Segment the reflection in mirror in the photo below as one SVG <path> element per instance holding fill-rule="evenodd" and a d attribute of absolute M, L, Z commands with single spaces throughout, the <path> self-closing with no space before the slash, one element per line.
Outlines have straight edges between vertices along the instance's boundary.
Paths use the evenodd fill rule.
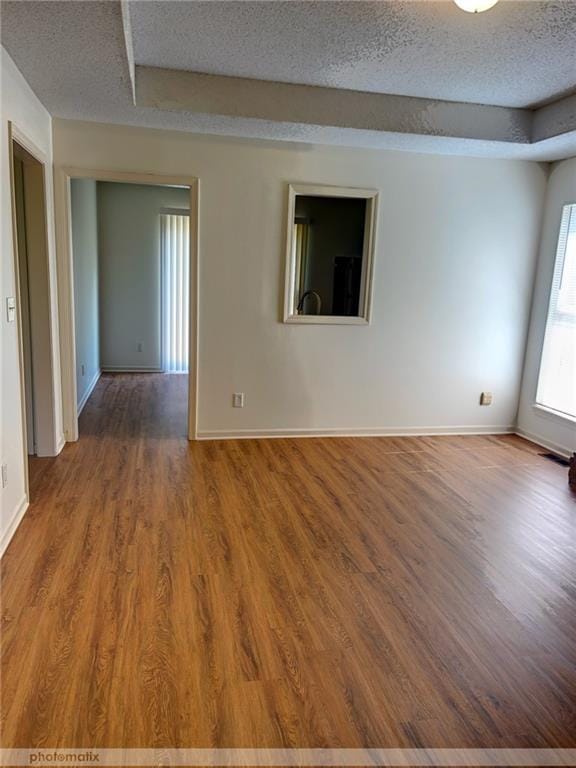
<path fill-rule="evenodd" d="M 299 187 L 291 187 L 289 265 L 286 321 L 330 322 L 367 321 L 368 299 L 374 208 L 376 193 L 370 191 Z M 327 193 L 319 195 L 318 190 Z"/>

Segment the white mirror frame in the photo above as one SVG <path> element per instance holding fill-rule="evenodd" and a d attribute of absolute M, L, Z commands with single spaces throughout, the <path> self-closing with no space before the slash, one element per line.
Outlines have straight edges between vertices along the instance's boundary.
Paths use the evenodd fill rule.
<path fill-rule="evenodd" d="M 370 189 L 304 184 L 288 184 L 288 209 L 286 251 L 286 269 L 283 323 L 306 324 L 368 325 L 370 321 L 371 309 L 377 213 L 378 209 L 378 191 Z M 295 284 L 296 269 L 294 239 L 294 225 L 296 197 L 301 195 L 323 197 L 361 198 L 367 201 L 365 223 L 359 310 L 359 316 L 305 315 L 294 314 Z"/>

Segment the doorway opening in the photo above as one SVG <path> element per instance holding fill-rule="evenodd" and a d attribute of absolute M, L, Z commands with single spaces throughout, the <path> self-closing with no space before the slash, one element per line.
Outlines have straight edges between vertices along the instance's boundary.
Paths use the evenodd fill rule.
<path fill-rule="evenodd" d="M 157 414 L 164 412 L 161 400 L 168 397 L 178 401 L 169 413 L 173 434 L 189 435 L 188 379 L 190 364 L 190 340 L 191 228 L 190 221 L 191 189 L 187 185 L 130 182 L 84 177 L 70 177 L 71 260 L 74 303 L 75 419 L 81 417 L 80 435 L 101 428 L 102 420 L 96 411 L 116 407 L 108 404 L 145 391 L 151 409 Z M 169 373 L 180 375 L 180 381 L 162 384 L 157 376 Z M 143 424 L 132 423 L 130 430 L 141 429 Z M 93 407 L 83 411 L 89 401 Z"/>
<path fill-rule="evenodd" d="M 11 125 L 12 201 L 16 291 L 14 306 L 14 318 L 18 324 L 23 433 L 27 493 L 30 498 L 28 483 L 29 458 L 35 456 L 55 456 L 60 447 L 56 436 L 52 333 L 51 300 L 46 207 L 46 179 L 44 158 L 17 136 Z"/>

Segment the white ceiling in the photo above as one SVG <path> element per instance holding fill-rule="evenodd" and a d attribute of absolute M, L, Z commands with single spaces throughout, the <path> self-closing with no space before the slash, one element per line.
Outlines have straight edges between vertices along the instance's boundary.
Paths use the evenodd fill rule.
<path fill-rule="evenodd" d="M 132 0 L 129 4 L 135 64 L 388 93 L 521 107 L 555 99 L 576 90 L 576 1 L 503 0 L 486 14 L 472 15 L 458 10 L 450 0 L 349 2 L 323 0 L 250 2 Z M 57 117 L 256 138 L 500 157 L 526 157 L 537 160 L 551 160 L 576 154 L 576 130 L 533 144 L 445 137 L 433 134 L 425 135 L 310 124 L 192 112 L 188 107 L 175 111 L 134 105 L 119 1 L 112 0 L 72 2 L 13 0 L 2 3 L 2 42 L 42 102 Z"/>
<path fill-rule="evenodd" d="M 462 11 L 450 0 L 387 0 L 344 2 L 298 0 L 258 2 L 178 2 L 152 0 L 130 3 L 135 64 L 207 73 L 437 99 L 516 107 L 533 106 L 576 90 L 576 1 L 540 2 L 534 0 L 502 1 L 487 13 L 473 15 Z"/>

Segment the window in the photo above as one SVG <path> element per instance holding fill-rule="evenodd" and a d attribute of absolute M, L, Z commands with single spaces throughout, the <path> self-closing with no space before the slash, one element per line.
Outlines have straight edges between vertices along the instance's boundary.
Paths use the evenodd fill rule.
<path fill-rule="evenodd" d="M 570 204 L 563 207 L 543 348 L 536 400 L 537 404 L 569 417 L 576 418 L 576 204 Z"/>
<path fill-rule="evenodd" d="M 289 192 L 286 291 L 284 322 L 355 324 L 366 324 L 369 319 L 371 280 L 377 195 L 376 191 L 347 188 L 318 187 L 309 185 L 290 185 Z"/>
<path fill-rule="evenodd" d="M 189 216 L 180 214 L 162 214 L 161 219 L 161 243 L 163 299 L 163 370 L 167 373 L 188 373 L 189 360 Z"/>

